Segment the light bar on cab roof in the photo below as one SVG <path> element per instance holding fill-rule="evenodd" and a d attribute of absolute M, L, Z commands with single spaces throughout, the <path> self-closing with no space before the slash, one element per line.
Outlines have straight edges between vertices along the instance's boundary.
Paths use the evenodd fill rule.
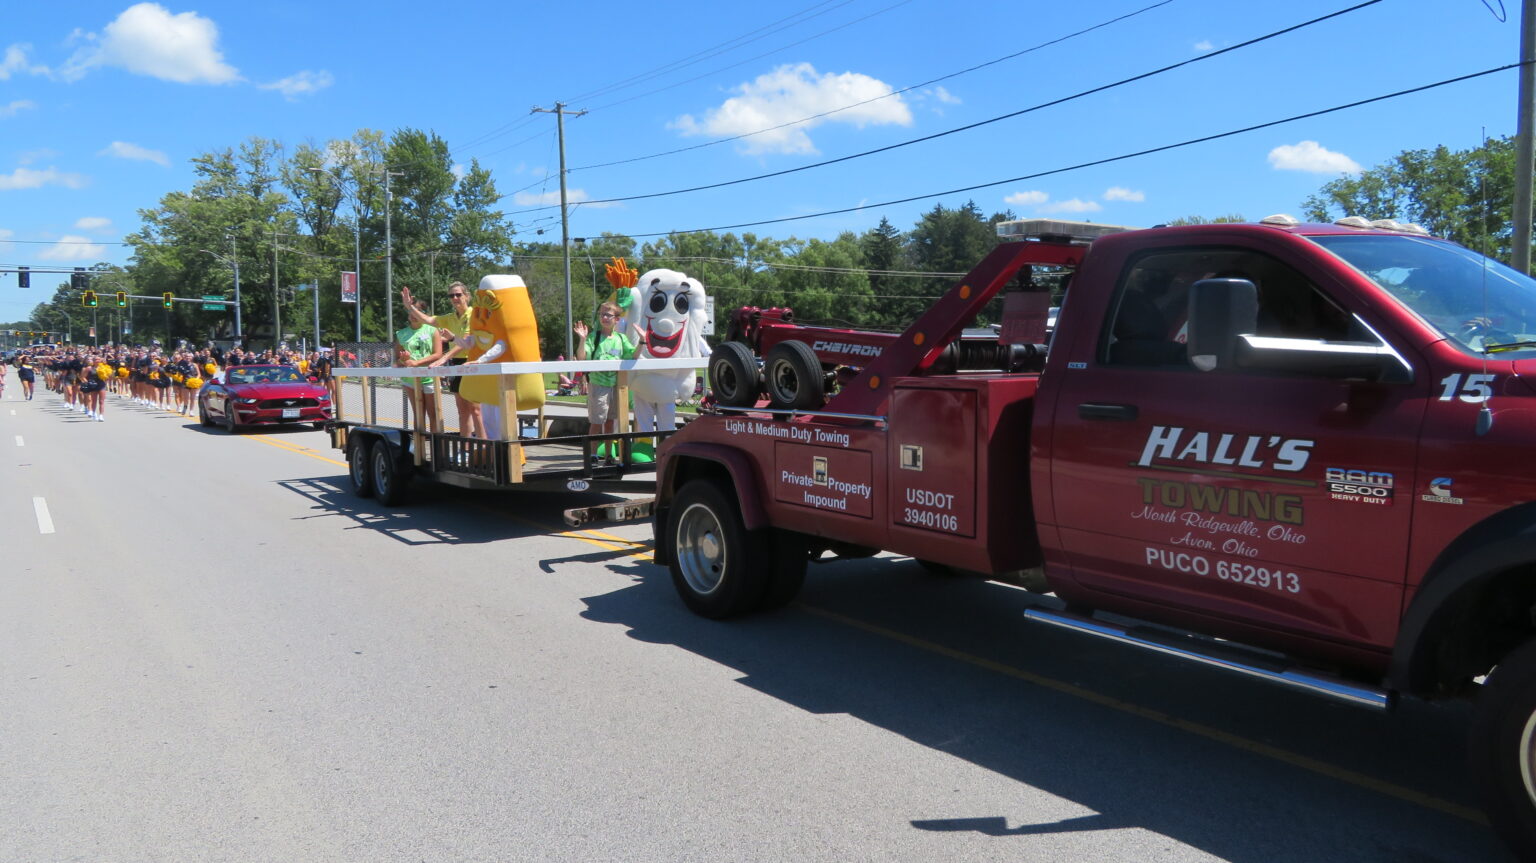
<path fill-rule="evenodd" d="M 1138 229 L 1134 227 L 1051 219 L 1027 219 L 998 222 L 996 226 L 996 235 L 1003 241 L 1014 241 L 1042 240 L 1086 244 L 1101 236 Z"/>

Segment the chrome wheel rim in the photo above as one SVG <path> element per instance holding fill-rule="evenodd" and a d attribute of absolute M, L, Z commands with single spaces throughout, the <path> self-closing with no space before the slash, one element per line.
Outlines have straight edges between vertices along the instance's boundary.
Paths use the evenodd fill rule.
<path fill-rule="evenodd" d="M 708 595 L 720 587 L 728 563 L 721 524 L 711 509 L 703 504 L 692 504 L 679 516 L 674 553 L 684 579 L 691 590 L 700 595 Z"/>
<path fill-rule="evenodd" d="M 1521 735 L 1518 752 L 1522 781 L 1527 797 L 1527 803 L 1536 808 L 1536 710 L 1527 718 Z"/>

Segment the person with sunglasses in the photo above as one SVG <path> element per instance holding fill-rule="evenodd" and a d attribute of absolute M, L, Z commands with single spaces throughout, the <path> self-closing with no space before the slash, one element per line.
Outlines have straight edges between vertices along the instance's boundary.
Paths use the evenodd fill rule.
<path fill-rule="evenodd" d="M 576 360 L 610 360 L 631 359 L 636 356 L 637 346 L 626 334 L 615 329 L 623 311 L 616 303 L 606 302 L 599 307 L 599 331 L 591 333 L 585 321 L 577 320 L 572 328 L 578 339 L 576 349 Z M 589 388 L 587 405 L 590 435 L 614 434 L 617 426 L 617 371 L 604 371 L 588 373 Z M 592 458 L 594 462 L 601 461 L 595 450 Z M 616 447 L 611 447 L 610 452 L 616 451 Z"/>
<path fill-rule="evenodd" d="M 407 287 L 402 287 L 401 294 L 412 325 L 416 327 L 428 325 L 437 327 L 446 349 L 441 356 L 431 362 L 427 367 L 438 367 L 444 365 L 461 365 L 465 363 L 470 320 L 470 292 L 462 282 L 454 281 L 448 288 L 448 298 L 452 308 L 448 314 L 430 316 L 417 306 Z M 460 435 L 467 437 L 486 437 L 479 404 L 465 399 L 459 393 L 462 377 L 444 378 L 446 390 L 453 394 L 460 422 Z"/>

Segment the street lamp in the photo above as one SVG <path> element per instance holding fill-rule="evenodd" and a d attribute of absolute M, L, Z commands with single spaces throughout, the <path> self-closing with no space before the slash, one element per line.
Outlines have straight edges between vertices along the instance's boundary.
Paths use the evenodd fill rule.
<path fill-rule="evenodd" d="M 360 262 L 360 205 L 358 194 L 353 194 L 354 212 L 354 233 L 355 237 L 354 256 L 354 271 L 357 282 L 356 322 L 355 327 L 355 340 L 361 344 L 361 310 L 362 304 Z M 344 195 L 346 191 L 343 180 L 338 174 L 316 167 L 305 169 L 312 173 L 326 176 L 337 184 L 338 191 Z"/>
<path fill-rule="evenodd" d="M 237 258 L 228 257 L 206 249 L 200 249 L 197 251 L 210 255 L 232 267 L 234 276 L 235 340 L 237 344 L 243 343 L 243 332 L 241 316 L 239 266 Z M 230 239 L 233 252 L 235 244 L 235 239 L 231 234 Z"/>

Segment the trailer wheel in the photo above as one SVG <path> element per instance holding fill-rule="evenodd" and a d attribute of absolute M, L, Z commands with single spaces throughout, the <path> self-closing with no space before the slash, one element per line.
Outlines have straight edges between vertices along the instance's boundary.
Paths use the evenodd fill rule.
<path fill-rule="evenodd" d="M 813 349 L 801 341 L 784 341 L 770 349 L 764 361 L 764 387 L 774 408 L 805 410 L 820 407 L 826 401 L 821 364 Z"/>
<path fill-rule="evenodd" d="M 771 577 L 770 550 L 763 531 L 749 531 L 744 527 L 735 497 L 714 480 L 698 479 L 684 485 L 672 506 L 669 529 L 672 542 L 671 573 L 674 585 L 684 603 L 695 613 L 713 619 L 722 619 L 754 610 L 759 606 Z"/>
<path fill-rule="evenodd" d="M 357 436 L 352 438 L 347 449 L 348 475 L 353 492 L 358 498 L 370 498 L 374 492 L 369 457 L 368 441 L 366 437 Z"/>
<path fill-rule="evenodd" d="M 376 499 L 383 505 L 391 507 L 399 505 L 403 501 L 405 489 L 409 476 L 401 469 L 385 441 L 377 440 L 371 449 L 372 482 Z"/>
<path fill-rule="evenodd" d="M 751 407 L 756 403 L 761 385 L 761 377 L 754 357 L 750 349 L 742 343 L 727 341 L 712 349 L 708 366 L 709 383 L 719 404 L 732 407 Z"/>
<path fill-rule="evenodd" d="M 1536 639 L 1512 652 L 1505 658 L 1482 687 L 1471 732 L 1470 752 L 1485 810 L 1495 830 L 1521 860 L 1536 860 Z"/>

